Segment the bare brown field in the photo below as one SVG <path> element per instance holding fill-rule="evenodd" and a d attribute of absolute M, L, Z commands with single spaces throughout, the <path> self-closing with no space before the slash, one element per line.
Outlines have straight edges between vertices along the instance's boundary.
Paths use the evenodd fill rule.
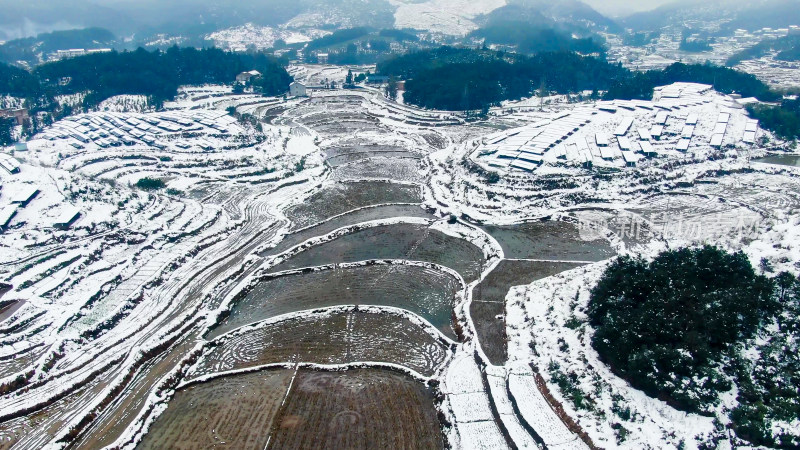
<path fill-rule="evenodd" d="M 373 449 L 428 449 L 443 448 L 440 426 L 437 417 L 432 394 L 424 385 L 401 374 L 385 370 L 369 369 L 360 369 L 343 372 L 326 372 L 304 371 L 299 372 L 291 393 L 281 413 L 271 438 L 270 448 Z"/>
<path fill-rule="evenodd" d="M 190 386 L 177 392 L 164 413 L 158 418 L 137 448 L 142 449 L 178 449 L 189 450 L 221 447 L 226 448 L 264 448 L 269 436 L 269 430 L 285 396 L 293 374 L 293 370 L 271 370 L 226 377 Z"/>
<path fill-rule="evenodd" d="M 430 377 L 444 361 L 447 355 L 447 346 L 407 319 L 394 315 L 351 310 L 308 317 L 297 317 L 231 336 L 215 347 L 200 361 L 193 376 L 197 376 L 281 362 L 298 362 L 324 364 L 343 364 L 357 362 L 381 362 L 402 365 Z"/>

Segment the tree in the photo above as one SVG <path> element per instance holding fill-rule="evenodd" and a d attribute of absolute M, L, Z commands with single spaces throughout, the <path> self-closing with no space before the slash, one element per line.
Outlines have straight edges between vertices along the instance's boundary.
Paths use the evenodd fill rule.
<path fill-rule="evenodd" d="M 392 100 L 396 100 L 398 95 L 398 82 L 396 77 L 391 76 L 389 80 L 385 89 L 386 96 Z"/>
<path fill-rule="evenodd" d="M 348 69 L 348 71 L 345 82 L 347 86 L 348 85 L 352 85 L 353 83 L 353 75 L 352 70 Z"/>
<path fill-rule="evenodd" d="M 141 189 L 149 191 L 162 189 L 166 186 L 163 180 L 156 178 L 145 177 L 137 180 L 136 187 Z"/>
<path fill-rule="evenodd" d="M 622 257 L 611 264 L 591 292 L 588 314 L 592 325 L 596 330 L 591 343 L 602 359 L 619 375 L 651 396 L 662 398 L 677 408 L 699 412 L 707 411 L 718 402 L 721 393 L 730 389 L 725 362 L 729 351 L 756 333 L 763 319 L 775 313 L 779 306 L 773 297 L 773 284 L 771 280 L 755 272 L 746 255 L 740 252 L 731 254 L 715 247 L 706 246 L 701 248 L 666 251 L 650 262 L 640 258 Z"/>
<path fill-rule="evenodd" d="M 14 141 L 12 133 L 15 123 L 13 119 L 7 118 L 0 118 L 0 145 L 6 146 L 12 144 Z"/>

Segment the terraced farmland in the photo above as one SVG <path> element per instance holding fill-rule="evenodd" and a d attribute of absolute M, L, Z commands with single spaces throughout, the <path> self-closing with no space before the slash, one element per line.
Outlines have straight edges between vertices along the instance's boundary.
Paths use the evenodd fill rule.
<path fill-rule="evenodd" d="M 479 341 L 482 348 L 492 364 L 501 365 L 505 363 L 507 359 L 506 326 L 505 316 L 506 312 L 506 297 L 511 287 L 526 285 L 543 278 L 580 266 L 578 263 L 516 260 L 503 260 L 473 290 L 473 300 L 470 306 L 470 314 L 474 322 Z"/>
<path fill-rule="evenodd" d="M 453 237 L 423 225 L 402 223 L 363 229 L 316 246 L 302 252 L 271 269 L 274 272 L 305 267 L 311 267 L 329 264 L 363 261 L 377 259 L 403 259 L 435 263 L 455 270 L 468 282 L 477 278 L 485 260 L 482 252 L 479 248 L 463 239 Z"/>
<path fill-rule="evenodd" d="M 293 370 L 279 369 L 226 377 L 190 386 L 177 392 L 166 410 L 153 425 L 137 448 L 142 449 L 155 449 L 174 448 L 191 449 L 215 447 L 242 448 L 264 448 L 269 437 L 269 432 L 292 380 Z"/>
<path fill-rule="evenodd" d="M 270 444 L 274 448 L 341 448 L 360 449 L 383 448 L 421 448 L 432 449 L 443 448 L 442 437 L 431 391 L 422 384 L 395 372 L 373 369 L 359 369 L 342 372 L 326 372 L 300 371 L 274 430 Z"/>
<path fill-rule="evenodd" d="M 425 211 L 421 206 L 413 205 L 382 205 L 373 207 L 369 207 L 345 213 L 317 225 L 309 227 L 287 235 L 278 244 L 262 253 L 262 255 L 274 255 L 285 251 L 307 240 L 318 236 L 322 236 L 341 228 L 375 220 L 388 219 L 395 217 L 418 217 L 432 220 L 436 217 Z"/>
<path fill-rule="evenodd" d="M 0 173 L 0 209 L 9 220 L 0 236 L 0 449 L 81 448 L 536 448 L 537 443 L 553 448 L 625 448 L 702 447 L 701 439 L 718 439 L 712 418 L 681 412 L 634 392 L 589 352 L 585 316 L 588 289 L 617 250 L 647 251 L 676 244 L 667 233 L 630 236 L 630 218 L 654 218 L 652 225 L 665 227 L 682 218 L 702 221 L 773 218 L 764 240 L 722 241 L 752 257 L 766 256 L 761 269 L 796 272 L 798 177 L 791 167 L 743 166 L 741 155 L 754 149 L 726 147 L 710 161 L 690 152 L 676 167 L 665 139 L 654 143 L 659 153 L 640 168 L 625 168 L 614 158 L 590 170 L 568 158 L 578 148 L 548 140 L 582 137 L 580 128 L 555 129 L 578 120 L 600 134 L 617 116 L 592 104 L 547 103 L 547 108 L 493 108 L 488 118 L 473 121 L 451 112 L 419 109 L 390 100 L 377 88 L 315 89 L 312 97 L 283 98 L 233 92 L 231 85 L 182 87 L 176 100 L 156 109 L 88 111 L 63 118 L 28 141 L 29 149 L 2 157 L 19 159 L 19 173 Z M 345 78 L 346 67 L 292 65 L 294 78 L 319 84 Z M 534 138 L 543 154 L 541 165 L 510 164 Z M 652 110 L 625 102 L 623 116 L 638 115 L 642 133 Z M 682 126 L 685 105 L 672 111 L 668 119 Z M 11 200 L 33 188 L 39 191 L 28 203 Z M 65 225 L 60 216 L 78 210 L 78 219 Z M 634 405 L 625 419 L 619 398 Z M 728 99 L 713 98 L 703 104 L 728 105 Z"/>
<path fill-rule="evenodd" d="M 340 305 L 380 305 L 405 309 L 421 316 L 446 335 L 456 339 L 451 324 L 456 293 L 461 290 L 460 281 L 448 273 L 425 267 L 402 265 L 370 265 L 366 266 L 331 268 L 312 272 L 291 274 L 268 278 L 262 281 L 243 297 L 235 302 L 228 317 L 207 336 L 212 338 L 241 326 L 288 313 Z"/>
<path fill-rule="evenodd" d="M 334 216 L 363 207 L 389 203 L 421 203 L 421 198 L 418 186 L 383 182 L 365 181 L 359 182 L 338 183 L 317 192 L 300 204 L 286 211 L 286 215 L 293 223 L 296 229 L 304 228 Z"/>
<path fill-rule="evenodd" d="M 433 336 L 419 325 L 399 316 L 377 312 L 350 310 L 317 313 L 269 323 L 256 329 L 246 329 L 224 337 L 205 354 L 192 375 L 197 376 L 282 362 L 298 362 L 322 364 L 347 364 L 357 362 L 380 362 L 405 366 L 426 376 L 432 376 L 445 360 L 448 353 L 448 342 Z"/>
<path fill-rule="evenodd" d="M 563 260 L 572 261 L 599 261 L 613 256 L 614 252 L 605 240 L 591 235 L 591 240 L 587 240 L 582 237 L 577 225 L 571 223 L 558 221 L 540 221 L 508 226 L 487 226 L 483 228 L 498 241 L 503 249 L 506 258 L 517 259 Z"/>

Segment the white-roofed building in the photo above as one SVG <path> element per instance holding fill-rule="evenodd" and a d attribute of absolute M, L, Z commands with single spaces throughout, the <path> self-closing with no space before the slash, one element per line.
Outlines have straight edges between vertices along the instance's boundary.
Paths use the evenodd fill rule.
<path fill-rule="evenodd" d="M 20 172 L 20 164 L 15 158 L 10 155 L 4 153 L 0 153 L 0 167 L 6 171 L 10 174 L 15 174 Z"/>
<path fill-rule="evenodd" d="M 11 203 L 18 204 L 23 207 L 27 206 L 40 192 L 38 188 L 34 186 L 26 185 L 18 190 L 14 193 L 11 199 Z"/>
<path fill-rule="evenodd" d="M 63 208 L 58 218 L 55 220 L 54 225 L 57 228 L 65 229 L 70 227 L 76 221 L 80 218 L 82 212 L 78 208 L 70 205 Z"/>
<path fill-rule="evenodd" d="M 260 77 L 261 73 L 255 70 L 243 72 L 236 76 L 236 82 L 241 83 L 248 83 L 254 78 Z"/>
<path fill-rule="evenodd" d="M 295 81 L 289 85 L 290 96 L 295 97 L 303 97 L 307 96 L 307 86 L 302 83 Z"/>
<path fill-rule="evenodd" d="M 16 205 L 8 205 L 0 209 L 0 231 L 7 229 L 11 221 L 16 214 L 17 213 L 17 209 Z"/>

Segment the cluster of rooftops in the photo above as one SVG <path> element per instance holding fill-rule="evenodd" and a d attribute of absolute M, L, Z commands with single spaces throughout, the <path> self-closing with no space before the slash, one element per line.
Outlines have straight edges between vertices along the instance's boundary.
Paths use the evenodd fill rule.
<path fill-rule="evenodd" d="M 657 90 L 655 101 L 605 101 L 592 105 L 580 106 L 544 119 L 539 119 L 526 126 L 493 134 L 484 138 L 473 155 L 474 160 L 491 169 L 502 173 L 511 170 L 532 172 L 543 163 L 582 165 L 586 166 L 601 165 L 614 167 L 635 166 L 644 159 L 687 151 L 691 148 L 720 149 L 727 143 L 754 144 L 759 123 L 746 117 L 741 106 L 733 98 L 711 93 L 711 86 L 688 83 L 677 83 Z M 737 124 L 734 128 L 729 125 L 734 118 Z"/>

